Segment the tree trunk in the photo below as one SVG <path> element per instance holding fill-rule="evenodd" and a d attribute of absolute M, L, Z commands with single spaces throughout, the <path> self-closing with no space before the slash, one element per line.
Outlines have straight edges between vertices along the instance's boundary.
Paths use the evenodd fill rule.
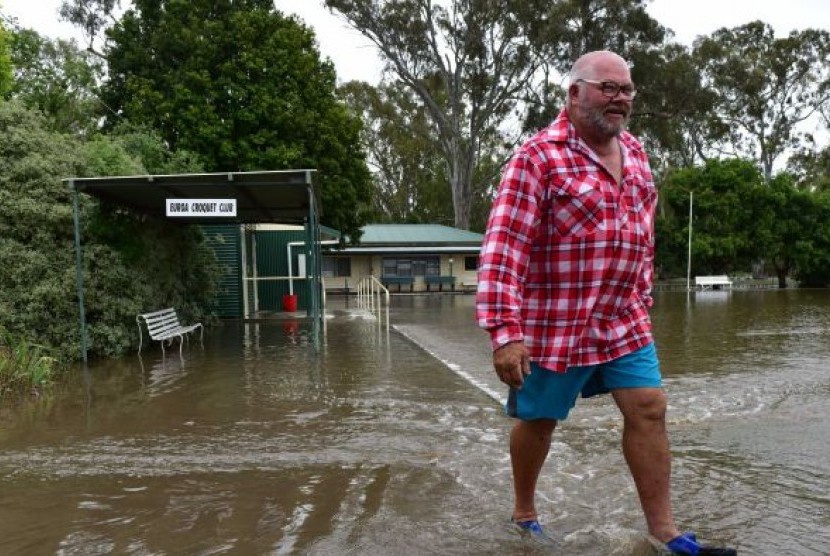
<path fill-rule="evenodd" d="M 456 152 L 451 161 L 450 166 L 450 182 L 452 194 L 454 213 L 454 226 L 459 229 L 465 230 L 469 230 L 471 217 L 471 209 L 472 199 L 471 190 L 472 168 L 475 164 L 475 160 L 460 146 L 456 145 L 454 149 Z"/>
<path fill-rule="evenodd" d="M 777 269 L 776 273 L 778 280 L 778 286 L 780 289 L 784 289 L 788 286 L 786 281 L 787 275 L 786 271 L 782 269 Z"/>

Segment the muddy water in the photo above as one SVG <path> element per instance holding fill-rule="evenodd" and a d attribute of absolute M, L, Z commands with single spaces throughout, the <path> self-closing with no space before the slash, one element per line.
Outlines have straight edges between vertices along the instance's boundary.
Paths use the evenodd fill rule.
<path fill-rule="evenodd" d="M 510 425 L 498 406 L 505 393 L 490 372 L 486 337 L 473 326 L 471 296 L 394 296 L 388 325 L 341 299 L 330 299 L 323 346 L 315 351 L 303 322 L 231 323 L 207 332 L 203 349 L 198 343 L 163 360 L 159 350 L 81 369 L 39 406 L 0 411 L 0 554 L 542 554 L 506 528 L 511 501 L 509 467 L 505 444 Z M 830 291 L 660 294 L 653 315 L 668 393 L 675 468 L 675 506 L 679 522 L 703 536 L 737 544 L 744 554 L 828 554 L 830 543 Z M 647 554 L 636 497 L 619 451 L 620 421 L 609 399 L 582 401 L 558 433 L 539 485 L 541 515 L 562 540 L 561 554 Z"/>

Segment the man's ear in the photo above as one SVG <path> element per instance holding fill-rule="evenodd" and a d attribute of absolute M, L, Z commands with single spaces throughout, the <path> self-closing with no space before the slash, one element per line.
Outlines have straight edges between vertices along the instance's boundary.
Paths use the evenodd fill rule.
<path fill-rule="evenodd" d="M 569 101 L 576 99 L 579 93 L 579 85 L 576 83 L 571 83 L 568 87 L 567 95 Z"/>

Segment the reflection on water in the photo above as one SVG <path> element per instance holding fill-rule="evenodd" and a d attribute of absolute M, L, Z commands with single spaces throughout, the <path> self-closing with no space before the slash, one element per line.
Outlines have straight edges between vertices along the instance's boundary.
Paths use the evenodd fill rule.
<path fill-rule="evenodd" d="M 488 337 L 474 326 L 471 296 L 395 296 L 389 314 L 373 314 L 349 300 L 331 298 L 323 345 L 316 349 L 305 320 L 228 324 L 205 334 L 205 346 L 189 345 L 182 359 L 156 351 L 91 365 L 86 374 L 80 370 L 39 411 L 0 411 L 0 553 L 7 554 L 529 554 L 542 553 L 513 536 L 506 524 L 512 499 L 506 437 L 511 424 L 499 407 L 506 392 L 491 373 Z M 830 434 L 830 370 L 826 364 L 830 333 L 829 292 L 820 291 L 659 293 L 652 315 L 670 403 L 670 419 L 675 465 L 675 509 L 682 526 L 739 546 L 744 554 L 824 554 L 830 540 Z M 610 399 L 583 400 L 558 433 L 539 484 L 541 516 L 563 541 L 563 554 L 649 554 L 634 490 L 619 450 L 621 423 Z"/>
<path fill-rule="evenodd" d="M 184 359 L 179 357 L 164 357 L 159 360 L 150 362 L 145 369 L 144 357 L 138 357 L 140 369 L 140 376 L 145 379 L 143 385 L 150 397 L 161 395 L 176 388 L 176 382 L 183 378 L 186 374 L 186 367 Z"/>

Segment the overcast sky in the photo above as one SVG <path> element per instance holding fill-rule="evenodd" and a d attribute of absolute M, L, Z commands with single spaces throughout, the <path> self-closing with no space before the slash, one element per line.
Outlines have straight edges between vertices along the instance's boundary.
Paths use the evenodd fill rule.
<path fill-rule="evenodd" d="M 759 19 L 772 25 L 778 35 L 784 36 L 794 29 L 815 28 L 830 29 L 830 0 L 653 0 L 647 9 L 655 19 L 675 32 L 675 40 L 688 45 L 698 36 L 708 34 L 721 27 L 734 27 L 753 20 Z M 323 8 L 321 0 L 275 0 L 276 7 L 283 12 L 296 14 L 315 30 L 321 53 L 334 61 L 340 81 L 356 79 L 377 83 L 380 76 L 380 65 L 372 44 L 358 33 L 349 29 L 346 24 Z M 58 21 L 59 0 L 0 0 L 0 12 L 17 18 L 21 26 L 33 28 L 44 35 L 55 37 L 80 37 L 72 26 Z"/>
<path fill-rule="evenodd" d="M 734 27 L 758 19 L 771 24 L 779 36 L 784 36 L 794 29 L 815 28 L 830 29 L 830 0 L 652 0 L 647 8 L 651 16 L 674 32 L 676 41 L 690 46 L 695 37 L 708 34 L 722 27 Z M 379 64 L 372 44 L 358 33 L 352 30 L 339 18 L 330 14 L 317 0 L 275 0 L 276 7 L 285 13 L 294 13 L 314 28 L 317 34 L 321 52 L 332 59 L 336 66 L 340 80 L 360 79 L 373 83 L 379 80 Z"/>

